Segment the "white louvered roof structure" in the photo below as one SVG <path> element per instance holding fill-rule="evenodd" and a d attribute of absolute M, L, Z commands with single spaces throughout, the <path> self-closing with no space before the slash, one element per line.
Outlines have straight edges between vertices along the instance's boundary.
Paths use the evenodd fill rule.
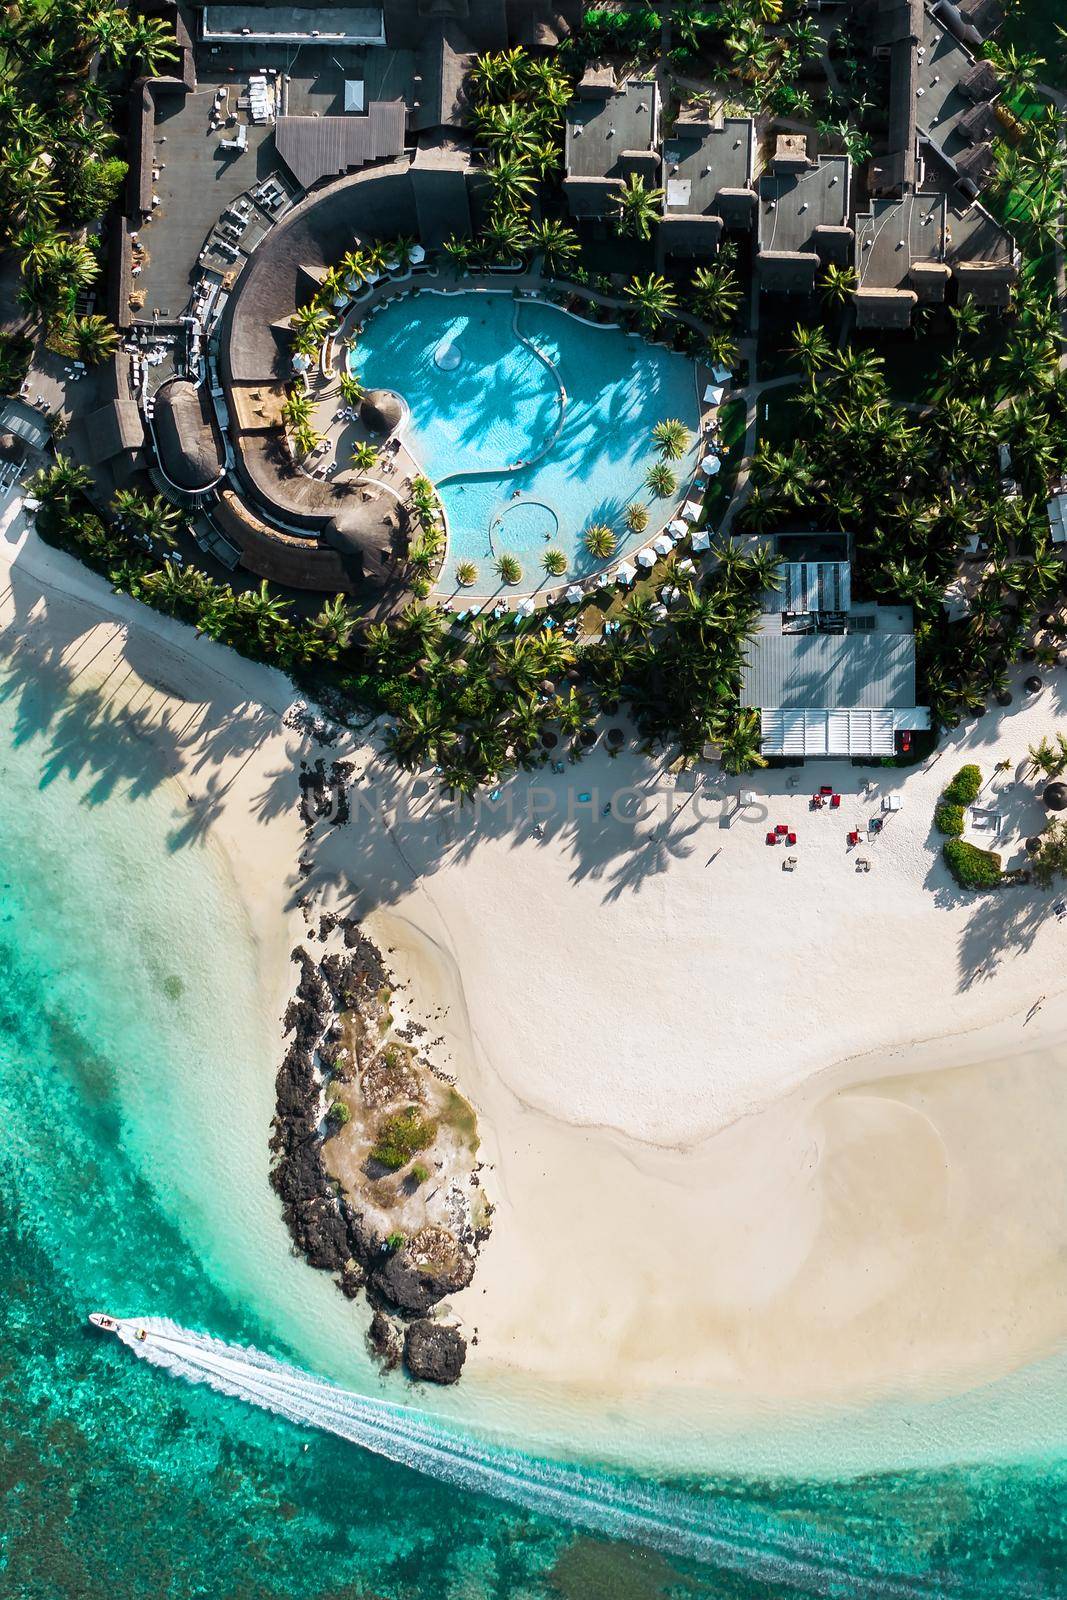
<path fill-rule="evenodd" d="M 806 757 L 892 756 L 895 752 L 895 736 L 898 731 L 915 731 L 929 726 L 929 711 L 925 708 L 803 708 L 762 710 L 761 715 L 761 749 L 765 756 Z"/>

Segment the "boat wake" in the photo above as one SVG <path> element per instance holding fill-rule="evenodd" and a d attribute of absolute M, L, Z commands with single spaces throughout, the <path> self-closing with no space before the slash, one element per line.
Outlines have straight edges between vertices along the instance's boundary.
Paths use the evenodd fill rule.
<path fill-rule="evenodd" d="M 895 1561 L 886 1564 L 850 1538 L 788 1521 L 751 1503 L 697 1491 L 691 1492 L 646 1480 L 632 1481 L 590 1467 L 541 1459 L 484 1442 L 407 1407 L 355 1394 L 250 1347 L 230 1345 L 214 1337 L 184 1329 L 166 1319 L 115 1319 L 116 1336 L 141 1359 L 300 1424 L 330 1432 L 379 1455 L 468 1491 L 480 1492 L 613 1538 L 634 1542 L 815 1595 L 901 1597 L 963 1593 L 947 1574 L 910 1573 Z"/>

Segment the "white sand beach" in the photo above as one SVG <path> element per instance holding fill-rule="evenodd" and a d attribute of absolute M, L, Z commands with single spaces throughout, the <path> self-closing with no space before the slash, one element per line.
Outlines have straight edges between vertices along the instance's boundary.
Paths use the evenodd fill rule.
<path fill-rule="evenodd" d="M 288 953 L 305 931 L 300 896 L 366 917 L 435 1033 L 447 1034 L 449 1069 L 478 1110 L 496 1224 L 472 1286 L 451 1307 L 477 1333 L 462 1386 L 474 1392 L 517 1377 L 620 1400 L 676 1387 L 755 1407 L 820 1403 L 887 1393 L 948 1394 L 1060 1349 L 1067 1338 L 1067 928 L 1050 911 L 1056 896 L 1023 887 L 972 897 L 951 885 L 931 823 L 936 795 L 965 759 L 979 762 L 1003 821 L 1006 858 L 1044 818 L 1033 783 L 1015 781 L 1028 744 L 1064 724 L 1062 679 L 968 724 L 930 766 L 900 771 L 824 763 L 722 783 L 689 773 L 677 781 L 635 750 L 509 781 L 496 811 L 450 811 L 426 781 L 399 781 L 368 743 L 349 738 L 324 751 L 280 720 L 293 695 L 287 682 L 117 595 L 70 559 L 39 544 L 11 501 L 0 517 L 0 648 L 26 672 L 48 666 L 73 690 L 93 688 L 92 717 L 121 718 L 165 755 L 188 797 L 190 849 L 208 835 L 225 851 L 259 937 L 264 990 L 282 1010 L 292 976 Z M 349 756 L 361 772 L 349 825 L 317 824 L 306 882 L 294 872 L 304 839 L 295 804 L 298 761 Z M 902 801 L 876 840 L 850 851 L 845 835 L 877 814 L 889 793 Z M 601 813 L 607 799 L 630 788 L 654 806 L 644 822 Z M 778 821 L 797 830 L 795 873 L 763 840 Z M 809 811 L 810 792 L 827 782 L 843 795 L 840 810 Z M 760 799 L 738 813 L 741 787 Z"/>

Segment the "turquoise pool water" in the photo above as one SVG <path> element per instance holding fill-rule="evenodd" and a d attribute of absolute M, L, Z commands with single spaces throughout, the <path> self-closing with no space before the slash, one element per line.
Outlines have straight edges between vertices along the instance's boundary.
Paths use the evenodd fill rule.
<path fill-rule="evenodd" d="M 492 565 L 505 551 L 519 557 L 525 580 L 511 592 L 532 593 L 546 581 L 541 562 L 546 547 L 561 548 L 568 559 L 568 577 L 585 577 L 603 565 L 586 555 L 582 535 L 590 523 L 608 523 L 619 536 L 619 555 L 644 543 L 673 513 L 696 466 L 695 432 L 699 419 L 695 365 L 686 358 L 611 328 L 592 326 L 543 303 L 520 302 L 515 333 L 516 303 L 509 293 L 471 293 L 448 296 L 429 292 L 392 302 L 368 322 L 354 352 L 354 364 L 367 388 L 390 388 L 404 396 L 409 412 L 405 438 L 426 474 L 437 484 L 449 523 L 449 547 L 442 588 L 450 588 L 456 562 L 471 559 L 479 567 L 478 593 L 492 592 L 498 584 Z M 655 499 L 645 487 L 646 470 L 658 458 L 650 431 L 664 417 L 680 417 L 694 434 L 694 446 L 676 468 L 680 491 L 671 499 Z M 650 508 L 650 526 L 644 536 L 630 536 L 623 521 L 626 507 L 637 500 Z"/>

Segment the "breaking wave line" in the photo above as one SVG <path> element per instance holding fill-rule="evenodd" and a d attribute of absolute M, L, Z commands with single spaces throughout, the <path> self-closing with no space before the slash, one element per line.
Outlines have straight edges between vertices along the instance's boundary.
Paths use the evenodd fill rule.
<path fill-rule="evenodd" d="M 324 1430 L 388 1459 L 470 1492 L 480 1492 L 613 1538 L 644 1544 L 672 1554 L 828 1597 L 874 1595 L 894 1600 L 961 1592 L 948 1574 L 929 1575 L 889 1569 L 854 1541 L 834 1532 L 821 1535 L 755 1506 L 716 1495 L 689 1492 L 647 1480 L 631 1481 L 590 1467 L 533 1457 L 512 1449 L 490 1445 L 405 1406 L 352 1393 L 257 1350 L 181 1328 L 168 1319 L 118 1319 L 117 1336 L 141 1359 L 302 1425 Z"/>

